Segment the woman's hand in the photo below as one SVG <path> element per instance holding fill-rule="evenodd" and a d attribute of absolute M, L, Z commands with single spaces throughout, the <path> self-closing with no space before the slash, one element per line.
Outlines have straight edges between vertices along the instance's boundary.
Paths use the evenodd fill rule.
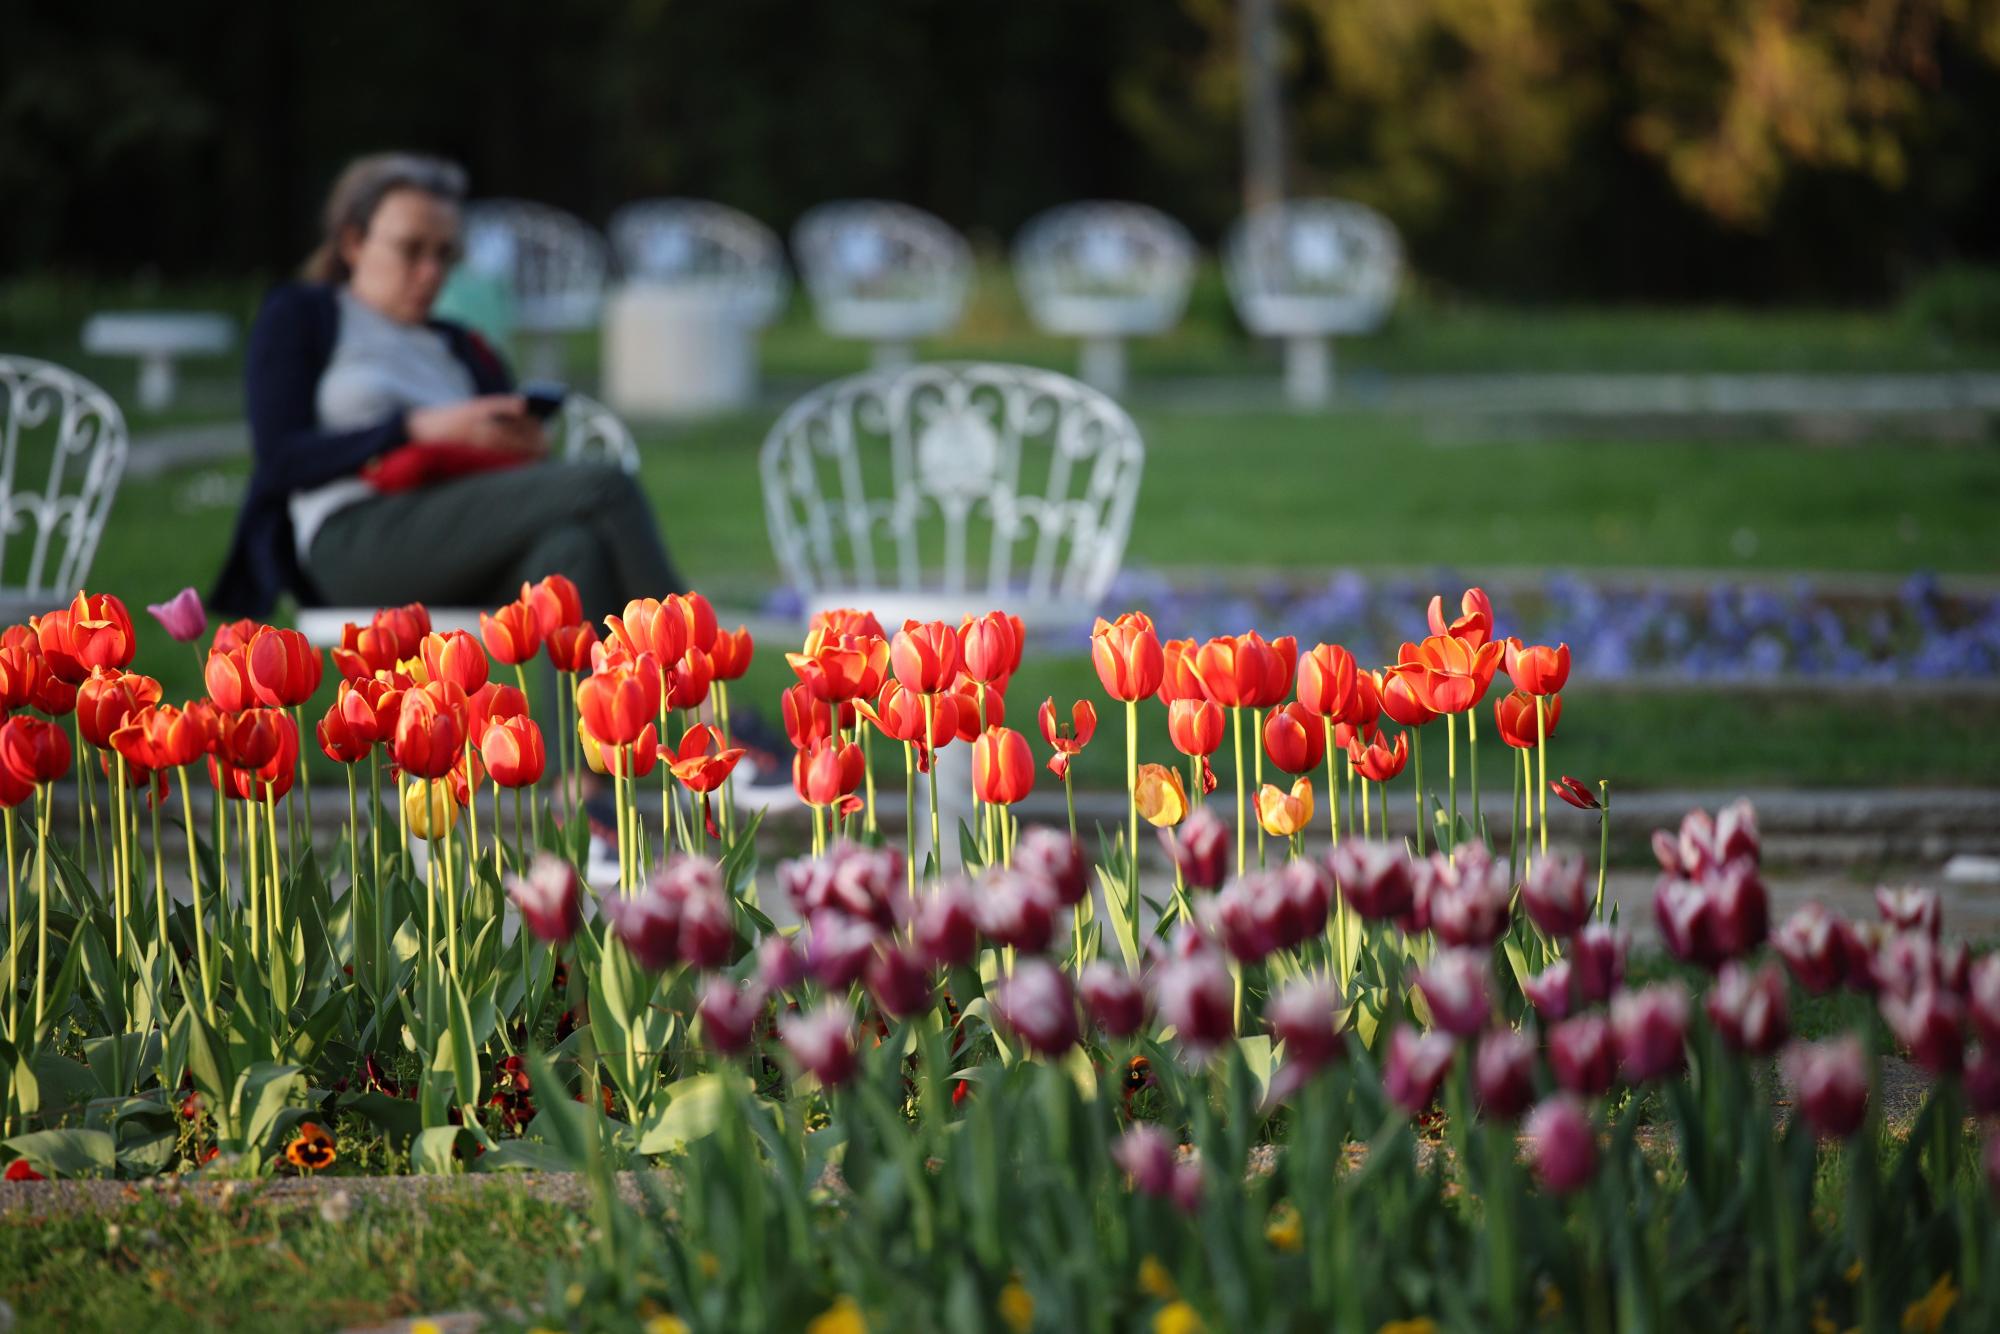
<path fill-rule="evenodd" d="M 527 413 L 525 399 L 516 393 L 481 396 L 451 404 L 411 410 L 405 420 L 412 441 L 445 441 L 473 445 L 508 452 L 538 456 L 547 450 L 541 422 Z"/>

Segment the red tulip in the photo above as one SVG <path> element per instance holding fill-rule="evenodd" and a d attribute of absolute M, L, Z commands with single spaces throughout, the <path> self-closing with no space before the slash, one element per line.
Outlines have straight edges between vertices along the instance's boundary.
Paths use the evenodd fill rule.
<path fill-rule="evenodd" d="M 687 647 L 706 654 L 710 652 L 718 634 L 718 627 L 713 607 L 700 592 L 691 591 L 684 594 L 671 594 L 663 600 L 663 607 L 680 614 L 683 622 Z"/>
<path fill-rule="evenodd" d="M 1626 1078 L 1635 1085 L 1650 1082 L 1679 1072 L 1684 1064 L 1689 1002 L 1685 990 L 1676 983 L 1661 983 L 1613 997 L 1609 1018 Z"/>
<path fill-rule="evenodd" d="M 404 692 L 386 681 L 371 676 L 342 682 L 337 693 L 335 704 L 353 737 L 371 744 L 393 738 Z"/>
<path fill-rule="evenodd" d="M 1523 1127 L 1537 1176 L 1548 1190 L 1560 1195 L 1583 1188 L 1595 1177 L 1597 1166 L 1596 1134 L 1585 1106 L 1571 1094 L 1555 1094 L 1535 1107 Z"/>
<path fill-rule="evenodd" d="M 863 752 L 858 745 L 829 739 L 818 740 L 809 750 L 802 750 L 795 757 L 793 771 L 795 791 L 810 805 L 821 806 L 834 804 L 855 791 L 864 776 Z"/>
<path fill-rule="evenodd" d="M 624 746 L 638 739 L 640 732 L 659 715 L 661 706 L 661 682 L 656 660 L 647 654 L 630 663 L 606 667 L 581 681 L 577 701 L 585 724 L 601 744 Z"/>
<path fill-rule="evenodd" d="M 1209 698 L 1208 691 L 1196 672 L 1195 662 L 1198 645 L 1192 638 L 1162 641 L 1162 681 L 1156 692 L 1159 701 L 1170 707 L 1176 701 L 1186 699 L 1205 700 Z"/>
<path fill-rule="evenodd" d="M 1510 1121 L 1518 1117 L 1534 1101 L 1535 1044 L 1526 1033 L 1512 1027 L 1501 1027 L 1487 1031 L 1481 1039 L 1474 1060 L 1474 1085 L 1482 1111 L 1492 1118 Z"/>
<path fill-rule="evenodd" d="M 1165 667 L 1160 641 L 1150 618 L 1138 611 L 1120 615 L 1115 623 L 1097 618 L 1092 633 L 1092 662 L 1107 693 L 1117 699 L 1130 702 L 1146 698 L 1160 689 Z"/>
<path fill-rule="evenodd" d="M 546 640 L 557 630 L 587 623 L 578 588 L 569 578 L 560 574 L 550 574 L 534 584 L 523 582 L 518 601 L 532 610 L 535 616 L 538 640 Z"/>
<path fill-rule="evenodd" d="M 127 609 L 118 597 L 109 594 L 93 595 L 79 591 L 68 608 L 68 648 L 85 673 L 99 667 L 123 670 L 131 663 L 136 650 L 136 633 Z"/>
<path fill-rule="evenodd" d="M 316 725 L 315 735 L 323 753 L 336 762 L 345 765 L 355 764 L 368 757 L 373 745 L 373 738 L 357 732 L 345 715 L 338 697 Z"/>
<path fill-rule="evenodd" d="M 220 729 L 210 761 L 210 776 L 219 791 L 238 800 L 275 801 L 289 793 L 297 777 L 299 736 L 290 716 L 277 710 L 257 709 L 220 721 Z"/>
<path fill-rule="evenodd" d="M 1535 706 L 1536 697 L 1517 689 L 1498 699 L 1495 706 L 1496 723 L 1502 739 L 1508 746 L 1520 749 L 1534 749 L 1538 743 L 1538 728 Z M 1547 737 L 1554 737 L 1561 710 L 1561 695 L 1545 696 L 1544 725 Z"/>
<path fill-rule="evenodd" d="M 566 861 L 549 853 L 536 853 L 525 875 L 509 875 L 505 882 L 506 892 L 520 912 L 522 922 L 533 935 L 547 943 L 559 945 L 570 940 L 581 926 L 581 903 L 576 869 Z"/>
<path fill-rule="evenodd" d="M 581 727 L 578 734 L 587 764 L 594 772 L 638 779 L 648 777 L 656 768 L 660 748 L 655 724 L 648 723 L 633 742 L 620 745 L 601 744 L 586 724 Z"/>
<path fill-rule="evenodd" d="M 1432 636 L 1452 636 L 1464 642 L 1469 648 L 1478 649 L 1492 638 L 1494 619 L 1491 603 L 1483 589 L 1475 588 L 1466 589 L 1461 598 L 1461 615 L 1449 622 L 1444 619 L 1442 596 L 1434 596 L 1428 608 L 1428 622 Z"/>
<path fill-rule="evenodd" d="M 1818 1043 L 1794 1043 L 1786 1049 L 1782 1064 L 1787 1081 L 1791 1084 L 1796 1105 L 1809 1126 L 1822 1139 L 1846 1139 L 1860 1128 L 1865 1118 L 1869 1085 L 1867 1059 L 1859 1036 L 1849 1033 Z"/>
<path fill-rule="evenodd" d="M 715 680 L 726 682 L 739 679 L 747 672 L 752 660 L 754 649 L 753 639 L 746 627 L 740 626 L 734 631 L 719 630 L 709 655 Z"/>
<path fill-rule="evenodd" d="M 1210 639 L 1193 652 L 1193 670 L 1211 699 L 1225 707 L 1255 707 L 1252 702 L 1264 694 L 1269 679 L 1286 671 L 1273 647 L 1253 631 L 1241 636 L 1221 636 Z"/>
<path fill-rule="evenodd" d="M 271 708 L 290 708 L 307 702 L 319 688 L 323 672 L 323 663 L 318 651 L 296 630 L 266 627 L 254 636 L 247 649 L 247 666 L 250 683 L 258 703 Z"/>
<path fill-rule="evenodd" d="M 1273 710 L 1267 717 L 1263 731 L 1263 741 L 1266 752 L 1276 766 L 1289 774 L 1302 775 L 1317 769 L 1325 758 L 1325 726 L 1300 702 L 1295 701 L 1286 707 Z"/>
<path fill-rule="evenodd" d="M 158 681 L 142 675 L 98 668 L 78 687 L 76 712 L 78 728 L 85 741 L 100 749 L 109 746 L 111 734 L 124 725 L 133 714 L 159 702 L 162 692 Z"/>
<path fill-rule="evenodd" d="M 1038 720 L 1042 736 L 1047 744 L 1061 756 L 1079 755 L 1093 738 L 1097 722 L 1095 707 L 1089 701 L 1079 700 L 1072 703 L 1068 725 L 1059 722 L 1052 697 L 1045 700 L 1038 713 Z"/>
<path fill-rule="evenodd" d="M 1011 977 L 1000 982 L 995 1007 L 1003 1021 L 1034 1051 L 1047 1058 L 1059 1057 L 1075 1044 L 1079 1035 L 1076 1000 L 1066 973 L 1042 958 L 1032 957 L 1019 960 Z"/>
<path fill-rule="evenodd" d="M 1405 677 L 1418 697 L 1435 713 L 1462 713 L 1476 706 L 1485 695 L 1503 654 L 1503 646 L 1492 642 L 1474 649 L 1456 637 L 1434 635 L 1416 643 L 1403 643 L 1396 672 Z"/>
<path fill-rule="evenodd" d="M 581 672 L 590 665 L 593 651 L 600 642 L 596 629 L 591 623 L 585 622 L 577 625 L 559 627 L 546 635 L 545 640 L 550 660 L 558 672 Z"/>
<path fill-rule="evenodd" d="M 409 691 L 403 696 L 391 750 L 396 764 L 406 773 L 414 777 L 432 780 L 444 777 L 461 758 L 465 739 L 459 716 L 450 707 L 442 707 L 429 691 Z"/>
<path fill-rule="evenodd" d="M 423 635 L 429 633 L 427 613 L 420 633 L 408 635 L 418 625 L 413 616 L 384 611 L 378 613 L 368 626 L 360 627 L 350 622 L 344 626 L 341 645 L 330 650 L 338 674 L 350 679 L 372 676 L 377 672 L 395 670 L 401 662 L 415 656 Z M 214 651 L 227 651 L 219 632 Z"/>
<path fill-rule="evenodd" d="M 1422 1112 L 1431 1102 L 1453 1059 L 1456 1046 L 1451 1036 L 1439 1031 L 1421 1033 L 1406 1024 L 1397 1027 L 1391 1035 L 1383 1070 L 1383 1089 L 1389 1099 L 1411 1115 Z"/>
<path fill-rule="evenodd" d="M 1006 718 L 1005 696 L 996 689 L 961 677 L 953 689 L 937 696 L 940 701 L 949 697 L 955 701 L 956 734 L 962 741 L 973 742 L 988 727 L 1004 725 Z"/>
<path fill-rule="evenodd" d="M 1385 745 L 1381 737 L 1369 745 L 1364 746 L 1358 737 L 1348 743 L 1348 756 L 1354 772 L 1364 779 L 1380 783 L 1391 781 L 1401 773 L 1407 764 L 1410 752 L 1408 732 L 1396 734 L 1393 746 Z"/>
<path fill-rule="evenodd" d="M 0 713 L 10 713 L 28 705 L 35 697 L 40 686 L 48 674 L 46 663 L 31 638 L 29 644 L 10 644 L 0 648 Z"/>
<path fill-rule="evenodd" d="M 671 710 L 685 710 L 697 708 L 706 700 L 713 677 L 712 670 L 707 654 L 700 650 L 691 648 L 665 673 L 664 688 L 664 705 Z"/>
<path fill-rule="evenodd" d="M 426 634 L 418 650 L 430 681 L 449 681 L 469 695 L 485 684 L 489 676 L 490 666 L 485 650 L 476 638 L 464 630 Z"/>
<path fill-rule="evenodd" d="M 1423 668 L 1392 667 L 1374 675 L 1380 695 L 1382 713 L 1404 727 L 1424 726 L 1440 715 L 1420 691 Z"/>
<path fill-rule="evenodd" d="M 1563 775 L 1557 780 L 1552 780 L 1549 785 L 1550 791 L 1568 804 L 1580 810 L 1601 810 L 1599 799 L 1580 781 L 1569 775 Z"/>
<path fill-rule="evenodd" d="M 1309 713 L 1318 718 L 1331 718 L 1339 722 L 1355 705 L 1357 667 L 1352 654 L 1342 646 L 1322 643 L 1298 659 L 1297 684 L 1298 702 Z"/>
<path fill-rule="evenodd" d="M 530 717 L 514 716 L 491 721 L 486 727 L 479 740 L 479 754 L 495 783 L 502 788 L 519 788 L 533 785 L 542 778 L 546 765 L 545 742 L 540 728 Z"/>
<path fill-rule="evenodd" d="M 225 651 L 211 649 L 204 667 L 204 677 L 209 697 L 225 713 L 237 713 L 256 706 L 258 702 L 249 671 L 247 645 Z"/>
<path fill-rule="evenodd" d="M 1225 726 L 1225 716 L 1220 706 L 1205 699 L 1190 698 L 1173 701 L 1168 710 L 1168 728 L 1170 741 L 1181 754 L 1206 758 L 1217 750 L 1222 742 Z"/>
<path fill-rule="evenodd" d="M 1783 1043 L 1788 1033 L 1788 992 L 1783 972 L 1775 962 L 1767 962 L 1754 971 L 1738 960 L 1725 964 L 1704 999 L 1704 1009 L 1717 1032 L 1731 1049 L 1754 1055 L 1766 1055 Z"/>
<path fill-rule="evenodd" d="M 923 694 L 935 694 L 951 687 L 958 676 L 961 650 L 958 632 L 945 621 L 922 623 L 911 620 L 890 640 L 890 665 L 896 679 L 907 689 Z"/>
<path fill-rule="evenodd" d="M 1566 643 L 1553 648 L 1544 645 L 1524 646 L 1519 639 L 1511 637 L 1505 641 L 1504 660 L 1506 669 L 1517 688 L 1531 695 L 1544 696 L 1558 693 L 1566 682 L 1570 668 L 1570 651 Z"/>
<path fill-rule="evenodd" d="M 887 737 L 893 740 L 918 743 L 917 759 L 920 770 L 928 772 L 931 750 L 949 742 L 958 732 L 957 698 L 949 693 L 926 697 L 909 690 L 895 679 L 882 682 L 879 699 L 872 703 L 863 699 L 855 704 L 857 714 L 872 723 Z M 787 728 L 796 744 L 801 740 L 801 732 L 793 729 L 792 718 L 794 712 L 792 693 L 788 691 L 785 698 Z M 823 723 L 825 709 L 814 706 L 817 717 Z M 930 730 L 926 733 L 927 704 Z M 817 738 L 807 734 L 806 744 Z M 825 730 L 822 725 L 817 730 L 824 736 Z"/>
<path fill-rule="evenodd" d="M 71 749 L 68 738 L 56 724 L 26 716 L 16 716 L 0 724 L 0 762 L 19 783 L 33 785 L 54 781 L 68 773 L 71 760 Z"/>
<path fill-rule="evenodd" d="M 962 667 L 967 677 L 977 682 L 1003 685 L 1021 663 L 1024 645 L 1024 627 L 1019 617 L 994 610 L 977 619 L 967 617 L 961 628 Z"/>
<path fill-rule="evenodd" d="M 1027 740 L 1019 733 L 1003 727 L 988 728 L 974 743 L 973 760 L 975 793 L 981 801 L 1010 805 L 1023 799 L 1033 789 L 1035 765 Z"/>
<path fill-rule="evenodd" d="M 879 686 L 881 673 L 874 665 L 874 658 L 886 648 L 881 641 L 845 636 L 824 636 L 806 652 L 785 654 L 786 661 L 800 681 L 818 699 L 836 702 L 848 701 L 872 693 L 871 686 Z"/>
<path fill-rule="evenodd" d="M 743 747 L 724 748 L 719 731 L 704 724 L 697 724 L 685 731 L 678 748 L 661 756 L 668 762 L 674 777 L 691 791 L 705 794 L 713 791 L 727 780 L 738 762 L 746 752 Z"/>
<path fill-rule="evenodd" d="M 200 758 L 209 748 L 208 728 L 202 715 L 191 708 L 185 710 L 171 705 L 156 705 L 136 711 L 111 738 L 113 746 L 130 760 L 151 769 L 177 768 Z"/>
<path fill-rule="evenodd" d="M 687 616 L 678 606 L 668 606 L 657 599 L 643 598 L 627 602 L 622 614 L 605 617 L 605 622 L 609 630 L 608 642 L 617 646 L 633 658 L 649 653 L 661 664 L 678 662 L 689 648 Z"/>
<path fill-rule="evenodd" d="M 504 665 L 518 665 L 531 660 L 539 651 L 544 638 L 544 632 L 537 611 L 525 601 L 516 601 L 500 608 L 491 615 L 481 612 L 479 619 L 484 647 L 494 660 Z"/>

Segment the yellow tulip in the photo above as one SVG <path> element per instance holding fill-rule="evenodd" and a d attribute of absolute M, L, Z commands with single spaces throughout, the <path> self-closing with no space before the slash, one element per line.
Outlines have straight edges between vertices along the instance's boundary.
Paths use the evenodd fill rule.
<path fill-rule="evenodd" d="M 1001 1290 L 997 1301 L 998 1312 L 1003 1322 L 1013 1334 L 1029 1334 L 1034 1324 L 1035 1302 L 1031 1293 L 1016 1279 L 1010 1279 Z"/>
<path fill-rule="evenodd" d="M 1187 817 L 1188 805 L 1185 790 L 1178 772 L 1165 766 L 1150 763 L 1138 766 L 1134 792 L 1138 813 L 1154 827 L 1168 828 L 1178 825 Z"/>
<path fill-rule="evenodd" d="M 868 1326 L 865 1316 L 852 1296 L 842 1295 L 825 1311 L 811 1320 L 806 1327 L 806 1334 L 867 1334 Z"/>
<path fill-rule="evenodd" d="M 1184 1301 L 1174 1301 L 1164 1307 L 1154 1315 L 1152 1324 L 1154 1334 L 1204 1334 L 1206 1327 L 1199 1314 L 1191 1305 Z"/>
<path fill-rule="evenodd" d="M 1307 828 L 1311 823 L 1314 812 L 1313 786 L 1309 778 L 1301 777 L 1294 784 L 1289 794 L 1268 783 L 1258 791 L 1256 803 L 1259 822 L 1266 833 L 1275 837 L 1289 837 Z"/>
<path fill-rule="evenodd" d="M 402 804 L 406 828 L 411 834 L 424 839 L 439 837 L 456 825 L 460 811 L 448 778 L 429 782 L 413 781 L 405 788 Z"/>

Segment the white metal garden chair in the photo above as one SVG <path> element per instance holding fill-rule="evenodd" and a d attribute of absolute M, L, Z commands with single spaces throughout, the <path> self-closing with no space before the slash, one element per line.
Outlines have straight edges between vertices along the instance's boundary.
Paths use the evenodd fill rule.
<path fill-rule="evenodd" d="M 833 336 L 873 342 L 875 366 L 883 370 L 911 362 L 913 340 L 948 330 L 960 317 L 970 280 L 971 256 L 967 242 L 939 218 L 908 205 L 883 201 L 853 200 L 824 203 L 808 211 L 795 226 L 792 247 L 821 325 Z"/>
<path fill-rule="evenodd" d="M 464 264 L 472 273 L 499 281 L 510 295 L 515 329 L 526 338 L 525 360 L 532 375 L 561 374 L 560 336 L 594 327 L 602 302 L 607 265 L 606 245 L 598 233 L 581 219 L 551 206 L 516 198 L 473 201 L 464 208 Z"/>
<path fill-rule="evenodd" d="M 622 420 L 597 400 L 572 392 L 548 424 L 549 455 L 571 461 L 614 463 L 629 474 L 638 472 L 639 454 L 630 432 Z M 379 608 L 351 606 L 298 609 L 296 626 L 316 647 L 339 645 L 346 623 L 366 624 Z M 477 634 L 479 613 L 493 611 L 491 607 L 434 607 L 429 608 L 434 630 L 462 629 Z"/>
<path fill-rule="evenodd" d="M 1299 406 L 1316 406 L 1330 397 L 1333 381 L 1331 337 L 1372 332 L 1386 319 L 1396 296 L 1402 265 L 1401 243 L 1392 223 L 1365 205 L 1335 199 L 1289 200 L 1253 212 L 1237 222 L 1226 243 L 1226 276 L 1240 317 L 1255 335 L 1285 339 L 1287 395 Z"/>
<path fill-rule="evenodd" d="M 0 355 L 0 618 L 9 624 L 67 603 L 85 583 L 126 463 L 129 437 L 122 413 L 108 393 L 64 367 L 31 358 Z"/>
<path fill-rule="evenodd" d="M 612 217 L 608 231 L 620 274 L 627 283 L 666 286 L 707 297 L 725 307 L 733 319 L 752 328 L 767 325 L 781 310 L 789 285 L 782 244 L 776 233 L 749 215 L 719 203 L 685 198 L 638 201 L 620 208 Z"/>
<path fill-rule="evenodd" d="M 1177 324 L 1184 310 L 1193 273 L 1195 246 L 1185 228 L 1157 209 L 1134 203 L 1092 201 L 1059 206 L 1032 219 L 1018 236 L 1014 251 L 1015 278 L 1032 319 L 1047 331 L 1083 340 L 1080 374 L 1085 381 L 1110 394 L 1121 393 L 1125 382 L 1125 338 L 1162 334 Z"/>

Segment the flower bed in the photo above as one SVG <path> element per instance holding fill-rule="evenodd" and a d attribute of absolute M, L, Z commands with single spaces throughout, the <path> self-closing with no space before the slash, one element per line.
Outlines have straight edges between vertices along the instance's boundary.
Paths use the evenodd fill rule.
<path fill-rule="evenodd" d="M 1245 635 L 1165 642 L 1143 614 L 1098 624 L 1091 655 L 1125 745 L 1127 812 L 1090 854 L 1078 829 L 1021 829 L 1010 808 L 1100 739 L 1094 701 L 1043 702 L 1032 733 L 1004 725 L 1023 635 L 1008 615 L 885 630 L 864 612 L 830 614 L 787 659 L 798 681 L 780 700 L 814 852 L 766 871 L 732 802 L 729 691 L 754 652 L 695 596 L 632 603 L 598 633 L 555 577 L 483 620 L 483 635 L 433 634 L 419 606 L 383 612 L 330 655 L 342 685 L 311 736 L 346 772 L 346 834 L 314 848 L 299 715 L 326 666 L 295 632 L 241 623 L 219 627 L 203 659 L 208 698 L 175 707 L 129 666 L 137 632 L 119 600 L 99 594 L 0 635 L 0 781 L 8 854 L 6 1176 L 330 1172 L 389 1152 L 421 1172 L 578 1166 L 596 1181 L 594 1250 L 539 1301 L 544 1324 L 716 1329 L 1461 1327 L 1982 1327 L 2000 1315 L 1999 1142 L 1966 1135 L 1965 1116 L 2000 1112 L 2000 958 L 1943 942 L 1934 896 L 1884 890 L 1878 923 L 1847 923 L 1811 907 L 1770 929 L 1754 813 L 1741 804 L 1658 833 L 1657 924 L 1678 971 L 1628 986 L 1626 933 L 1602 902 L 1610 792 L 1550 770 L 1571 650 L 1502 638 L 1478 589 L 1373 673 L 1340 646 Z M 576 875 L 587 826 L 571 800 L 585 768 L 609 784 L 621 883 L 599 896 Z M 1869 1090 L 1893 1047 L 1936 1080 L 1914 1125 L 1884 1128 Z M 973 818 L 942 829 L 936 749 L 971 745 Z M 1549 796 L 1599 814 L 1597 866 L 1547 841 Z M 609 1173 L 651 1159 L 673 1166 L 654 1218 L 617 1200 Z M 530 712 L 525 667 L 547 651 L 573 705 L 547 734 Z M 1839 1014 L 1834 1036 L 1795 1040 L 1790 1017 L 1802 994 Z M 1408 847 L 1372 837 L 1392 799 L 1420 815 Z M 1511 809 L 1479 808 L 1481 761 L 1508 768 Z M 78 771 L 79 827 L 56 829 L 50 786 Z M 1165 846 L 1173 879 L 1141 879 L 1140 822 Z M 904 789 L 877 792 L 868 752 L 901 749 Z M 174 638 L 205 636 L 197 604 L 154 609 Z M 221 799 L 197 830 L 189 770 L 199 764 Z M 908 810 L 903 849 L 876 832 L 879 801 Z M 168 894 L 166 858 L 185 859 L 189 902 Z M 908 855 L 926 824 L 947 865 Z M 766 910 L 776 894 L 803 925 L 778 931 Z M 659 783 L 657 824 L 635 797 Z"/>

